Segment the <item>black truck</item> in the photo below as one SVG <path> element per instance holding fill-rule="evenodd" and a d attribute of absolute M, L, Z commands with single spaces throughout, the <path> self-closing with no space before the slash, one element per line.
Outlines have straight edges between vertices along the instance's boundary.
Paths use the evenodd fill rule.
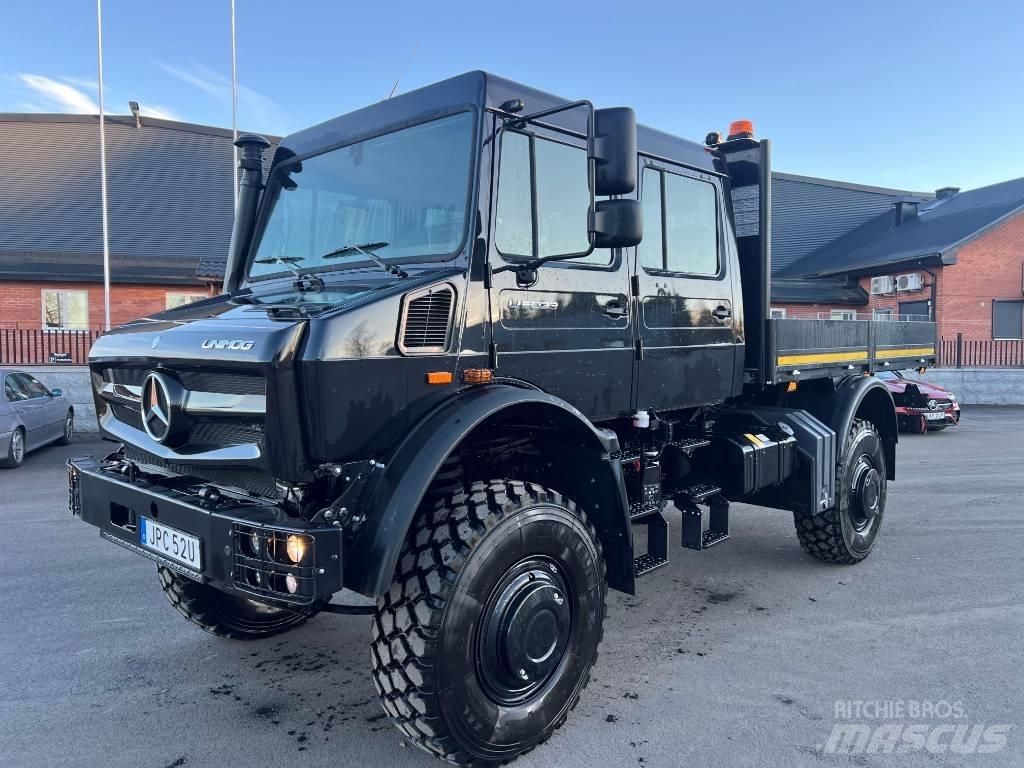
<path fill-rule="evenodd" d="M 384 710 L 413 743 L 454 763 L 485 764 L 510 760 L 546 739 L 580 699 L 601 641 L 607 588 L 634 593 L 636 580 L 668 562 L 671 519 L 683 547 L 699 551 L 728 539 L 730 502 L 739 500 L 792 513 L 800 547 L 819 560 L 850 565 L 869 556 L 883 520 L 887 482 L 895 478 L 897 423 L 891 394 L 871 373 L 933 364 L 936 328 L 931 323 L 770 319 L 770 145 L 742 121 L 698 144 L 638 125 L 632 110 L 563 99 L 486 73 L 471 72 L 368 107 L 286 137 L 264 169 L 265 139 L 240 137 L 241 190 L 222 295 L 121 326 L 97 340 L 89 362 L 102 435 L 121 444 L 110 456 L 69 460 L 69 508 L 108 540 L 155 561 L 162 590 L 184 618 L 215 635 L 248 640 L 288 631 L 320 612 L 372 613 L 371 670 Z M 344 588 L 376 600 L 375 605 L 331 602 Z"/>

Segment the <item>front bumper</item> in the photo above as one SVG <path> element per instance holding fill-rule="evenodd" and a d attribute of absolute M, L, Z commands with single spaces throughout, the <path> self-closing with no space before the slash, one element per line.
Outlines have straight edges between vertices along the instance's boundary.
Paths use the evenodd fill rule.
<path fill-rule="evenodd" d="M 327 600 L 342 588 L 343 546 L 342 530 L 334 527 L 310 527 L 302 520 L 291 518 L 276 506 L 223 496 L 215 501 L 205 501 L 188 490 L 161 485 L 156 479 L 129 477 L 115 470 L 114 466 L 87 456 L 68 460 L 70 512 L 99 529 L 101 536 L 191 579 L 225 591 L 271 603 L 307 605 Z M 200 538 L 201 570 L 194 570 L 141 545 L 138 520 L 141 516 Z M 285 542 L 290 534 L 299 537 L 305 549 L 297 565 L 285 556 Z M 289 581 L 298 588 L 290 593 L 285 580 L 288 575 L 296 577 Z"/>
<path fill-rule="evenodd" d="M 921 419 L 925 420 L 927 427 L 952 426 L 958 424 L 960 419 L 960 409 L 958 405 L 954 405 L 941 410 L 901 406 L 897 406 L 896 411 L 902 426 L 909 427 L 915 424 L 919 424 Z M 941 413 L 943 418 L 937 419 L 928 415 Z"/>

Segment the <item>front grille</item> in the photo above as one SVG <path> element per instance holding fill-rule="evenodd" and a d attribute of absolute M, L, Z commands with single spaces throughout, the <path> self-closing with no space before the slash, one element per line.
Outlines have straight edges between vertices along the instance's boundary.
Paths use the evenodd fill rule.
<path fill-rule="evenodd" d="M 220 372 L 185 370 L 170 370 L 187 390 L 244 395 L 264 395 L 266 391 L 266 382 L 262 375 L 249 372 Z M 102 374 L 104 381 L 131 386 L 142 386 L 147 374 L 154 368 L 148 367 L 132 367 L 104 368 Z"/>
<path fill-rule="evenodd" d="M 142 431 L 143 429 L 141 411 L 137 408 L 115 403 L 111 403 L 111 408 L 114 418 L 128 425 L 135 429 Z"/>
<path fill-rule="evenodd" d="M 247 444 L 256 444 L 263 448 L 263 430 L 261 424 L 254 422 L 214 421 L 201 421 L 192 426 L 186 444 L 195 449 L 203 449 L 216 448 Z"/>
<path fill-rule="evenodd" d="M 264 395 L 266 391 L 265 381 L 262 376 L 242 373 L 226 373 L 199 371 L 181 371 L 177 373 L 179 379 L 186 388 L 193 391 L 213 392 L 227 394 L 250 395 Z"/>

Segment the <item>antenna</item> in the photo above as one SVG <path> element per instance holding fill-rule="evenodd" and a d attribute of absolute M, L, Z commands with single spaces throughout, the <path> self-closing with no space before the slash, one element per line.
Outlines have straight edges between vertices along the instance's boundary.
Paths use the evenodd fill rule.
<path fill-rule="evenodd" d="M 400 82 L 406 71 L 420 43 L 417 39 L 406 61 L 387 98 L 388 99 L 393 97 L 398 87 Z"/>

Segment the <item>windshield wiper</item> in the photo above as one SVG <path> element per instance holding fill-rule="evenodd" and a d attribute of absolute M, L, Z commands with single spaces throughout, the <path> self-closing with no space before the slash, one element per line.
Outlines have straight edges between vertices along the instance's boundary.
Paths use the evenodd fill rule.
<path fill-rule="evenodd" d="M 254 263 L 261 264 L 272 264 L 277 263 L 284 266 L 296 276 L 302 275 L 293 265 L 304 260 L 304 257 L 292 256 L 281 257 L 279 256 L 270 256 L 264 258 L 254 259 Z"/>
<path fill-rule="evenodd" d="M 283 257 L 275 256 L 271 256 L 260 259 L 254 259 L 254 263 L 263 264 L 269 264 L 278 263 L 286 267 L 294 275 L 296 279 L 293 284 L 295 288 L 301 292 L 321 291 L 324 287 L 323 279 L 307 273 L 303 273 L 294 267 L 294 264 L 304 261 L 305 257 L 293 256 L 287 256 Z"/>
<path fill-rule="evenodd" d="M 385 241 L 348 245 L 337 248 L 320 257 L 324 260 L 338 258 L 355 253 L 363 254 L 384 270 L 400 278 L 408 278 L 408 273 L 396 266 L 386 262 L 373 252 L 390 244 Z"/>

